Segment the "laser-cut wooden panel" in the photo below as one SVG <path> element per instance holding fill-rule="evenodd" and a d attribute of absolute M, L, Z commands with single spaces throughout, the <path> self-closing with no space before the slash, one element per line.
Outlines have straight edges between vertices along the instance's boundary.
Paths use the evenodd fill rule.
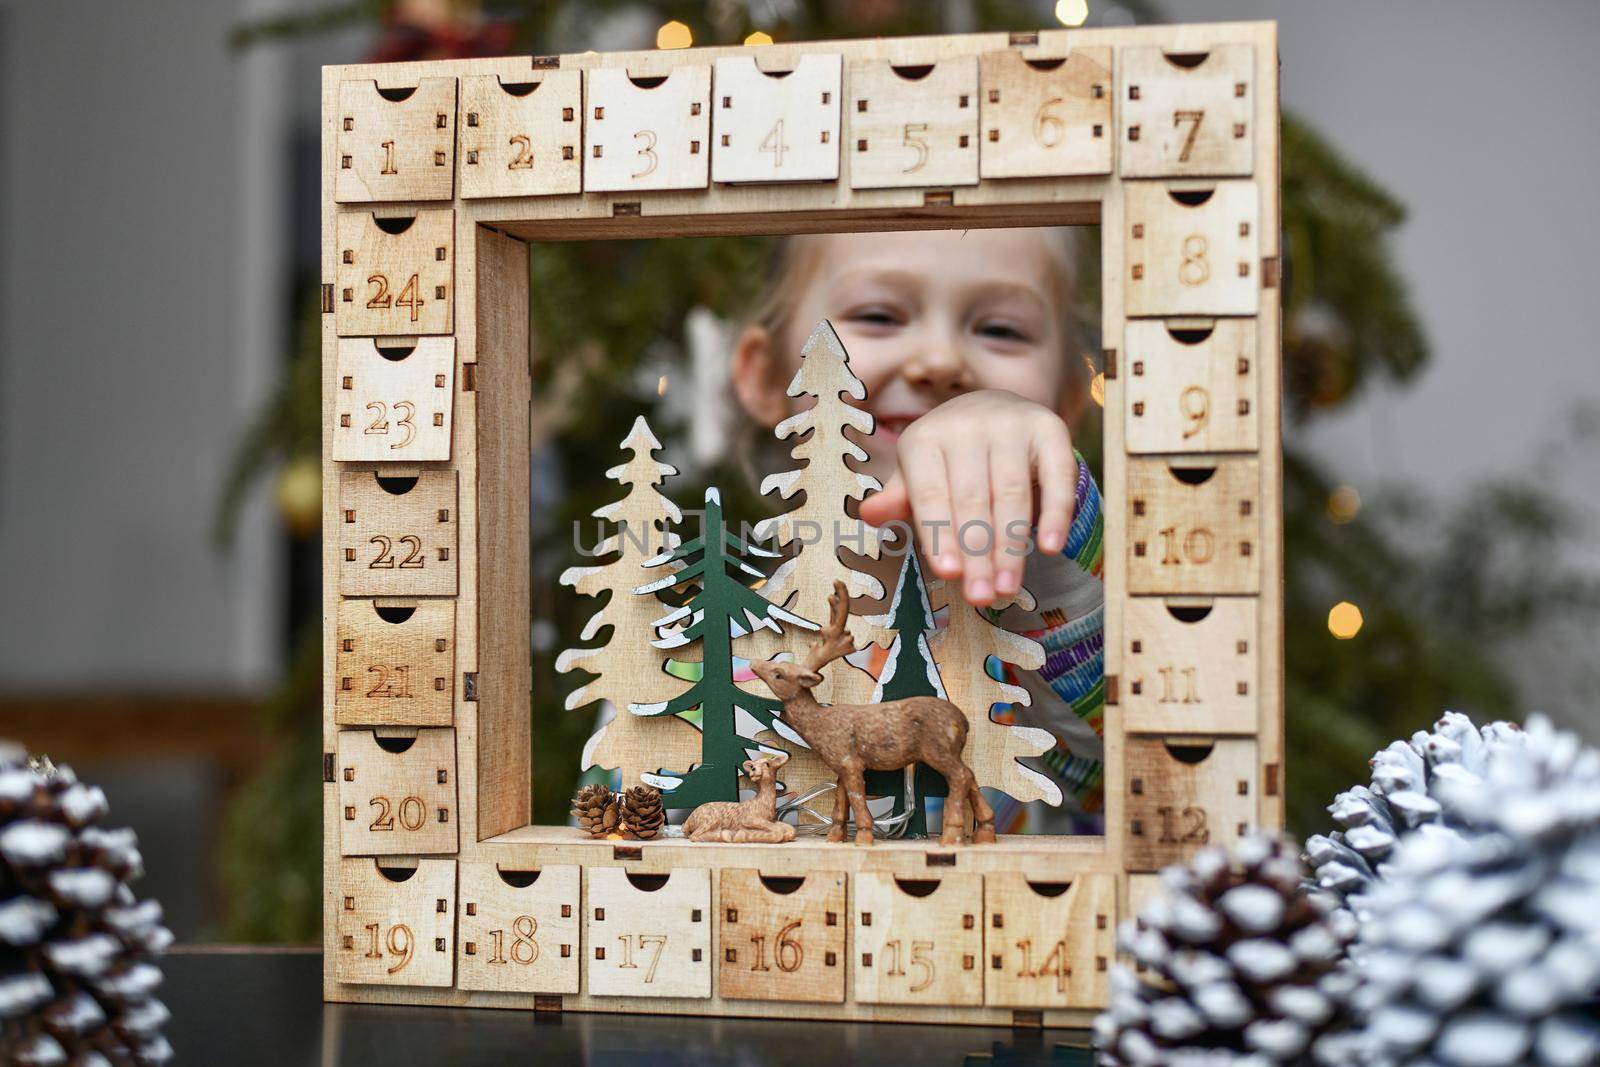
<path fill-rule="evenodd" d="M 943 58 L 915 79 L 898 72 L 919 73 L 923 67 L 895 66 L 883 59 L 852 60 L 848 67 L 845 143 L 850 157 L 850 187 L 858 189 L 870 188 L 973 185 L 978 182 L 979 105 L 977 56 Z"/>
<path fill-rule="evenodd" d="M 375 81 L 347 81 L 340 85 L 337 141 L 339 157 L 335 175 L 335 200 L 341 204 L 386 201 L 447 200 L 452 196 L 454 171 L 456 80 L 450 77 L 421 78 L 402 100 L 388 100 Z M 405 93 L 405 88 L 383 86 L 390 95 Z"/>
<path fill-rule="evenodd" d="M 449 337 L 420 337 L 411 345 L 380 346 L 373 338 L 341 338 L 338 347 L 339 387 L 335 403 L 334 459 L 338 461 L 413 462 L 446 461 L 450 456 L 454 388 L 455 340 Z"/>
<path fill-rule="evenodd" d="M 1260 463 L 1254 458 L 1198 457 L 1180 462 L 1157 459 L 1128 459 L 1126 467 L 1129 498 L 1127 503 L 1128 589 L 1133 594 L 1218 594 L 1259 592 L 1260 582 Z"/>
<path fill-rule="evenodd" d="M 1259 194 L 1254 182 L 1220 181 L 1201 186 L 1173 186 L 1162 183 L 1130 182 L 1125 187 L 1126 264 L 1125 303 L 1127 316 L 1194 315 L 1254 315 L 1260 305 Z"/>
<path fill-rule="evenodd" d="M 587 72 L 585 111 L 585 160 L 584 189 L 591 192 L 705 188 L 708 183 L 710 153 L 710 102 L 711 68 L 708 64 L 676 67 L 665 80 L 646 89 L 639 82 L 654 83 L 658 78 L 633 78 L 622 68 L 596 68 Z"/>
<path fill-rule="evenodd" d="M 1205 844 L 1231 846 L 1257 823 L 1257 745 L 1252 739 L 1170 735 L 1163 737 L 1129 736 L 1124 741 L 1127 766 L 1125 861 L 1129 871 L 1158 871 L 1169 864 L 1182 862 Z"/>
<path fill-rule="evenodd" d="M 336 722 L 340 725 L 411 726 L 450 726 L 453 721 L 455 633 L 455 602 L 433 599 L 380 601 L 353 599 L 340 601 L 336 620 Z"/>
<path fill-rule="evenodd" d="M 1021 871 L 985 874 L 985 1003 L 1024 1008 L 1097 1007 L 1108 1002 L 1109 963 L 1113 955 L 1116 923 L 1116 877 L 1109 874 L 1083 875 L 1061 892 L 1061 884 L 1031 885 Z"/>
<path fill-rule="evenodd" d="M 933 880 L 939 884 L 930 895 L 914 896 L 889 872 L 864 871 L 855 877 L 851 904 L 854 946 L 854 1000 L 863 1003 L 953 1005 L 983 1002 L 983 874 L 951 872 Z"/>
<path fill-rule="evenodd" d="M 343 471 L 340 477 L 340 514 L 335 535 L 340 548 L 340 592 L 346 596 L 452 596 L 457 592 L 457 476 L 454 471 L 430 469 L 407 475 L 379 476 L 370 471 Z"/>
<path fill-rule="evenodd" d="M 776 182 L 834 180 L 839 177 L 840 118 L 842 90 L 842 58 L 837 55 L 815 54 L 802 57 L 794 67 L 778 76 L 761 71 L 753 56 L 724 57 L 716 60 L 714 84 L 715 112 L 711 169 L 714 182 Z"/>
<path fill-rule="evenodd" d="M 629 872 L 617 867 L 586 867 L 585 938 L 586 989 L 591 995 L 603 996 L 707 998 L 711 993 L 711 931 L 713 924 L 708 870 L 678 868 L 657 888 L 648 891 L 630 881 Z M 634 875 L 641 885 L 662 876 Z"/>
<path fill-rule="evenodd" d="M 341 730 L 338 745 L 338 795 L 341 813 L 341 850 L 344 855 L 414 855 L 456 852 L 457 828 L 455 731 L 450 728 L 418 728 L 413 739 L 394 737 L 378 738 L 371 729 Z"/>
<path fill-rule="evenodd" d="M 580 867 L 573 865 L 549 865 L 532 872 L 501 871 L 495 863 L 463 863 L 460 869 L 457 986 L 463 989 L 540 993 L 571 994 L 579 992 L 580 937 Z"/>
<path fill-rule="evenodd" d="M 1208 53 L 1168 56 L 1160 47 L 1136 46 L 1121 50 L 1119 71 L 1122 132 L 1120 173 L 1126 177 L 1184 177 L 1249 176 L 1252 172 L 1254 157 L 1254 53 L 1247 43 L 1214 46 Z"/>
<path fill-rule="evenodd" d="M 461 123 L 460 194 L 463 199 L 499 197 L 575 194 L 582 190 L 582 72 L 575 69 L 541 72 L 527 80 L 513 82 L 494 75 L 469 76 L 461 80 Z"/>
<path fill-rule="evenodd" d="M 837 871 L 811 871 L 797 887 L 794 879 L 763 879 L 758 870 L 733 868 L 720 871 L 718 929 L 718 992 L 723 998 L 842 1003 L 847 965 L 845 935 L 847 921 L 845 875 Z"/>
<path fill-rule="evenodd" d="M 418 210 L 412 218 L 401 216 L 378 218 L 370 211 L 340 212 L 337 227 L 338 259 L 334 303 L 339 336 L 413 336 L 451 333 L 453 326 L 454 211 L 449 208 Z"/>
<path fill-rule="evenodd" d="M 1125 439 L 1128 453 L 1254 452 L 1259 446 L 1260 409 L 1256 355 L 1258 323 L 1251 319 L 1217 319 L 1209 320 L 1143 320 L 1128 323 L 1125 332 Z"/>
<path fill-rule="evenodd" d="M 983 136 L 979 169 L 981 178 L 1038 177 L 1109 173 L 1112 166 L 1112 49 L 1103 47 L 1075 48 L 1064 57 L 1043 59 L 1010 51 L 984 53 L 980 62 Z"/>
<path fill-rule="evenodd" d="M 1125 652 L 1120 709 L 1128 730 L 1146 732 L 1253 733 L 1257 730 L 1259 618 L 1259 601 L 1253 597 L 1173 598 L 1133 597 L 1126 602 L 1123 629 Z"/>
<path fill-rule="evenodd" d="M 414 870 L 381 869 L 371 857 L 339 860 L 337 889 L 338 907 L 332 970 L 336 980 L 343 983 L 400 986 L 449 987 L 453 980 L 456 862 L 448 859 L 419 859 Z M 384 870 L 403 880 L 391 880 Z"/>

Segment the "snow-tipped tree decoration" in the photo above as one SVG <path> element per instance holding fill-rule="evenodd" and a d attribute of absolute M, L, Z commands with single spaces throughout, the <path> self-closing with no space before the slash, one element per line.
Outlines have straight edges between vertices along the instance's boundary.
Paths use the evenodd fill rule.
<path fill-rule="evenodd" d="M 895 634 L 871 698 L 872 703 L 918 696 L 933 696 L 948 699 L 928 639 L 936 630 L 934 613 L 929 601 L 917 551 L 908 545 L 883 629 Z M 945 796 L 949 792 L 944 779 L 937 771 L 919 764 L 916 768 L 912 791 L 913 810 L 904 830 L 904 837 L 917 838 L 927 837 L 926 801 L 929 796 Z M 865 783 L 870 794 L 895 796 L 894 815 L 905 811 L 904 772 L 868 772 Z"/>
<path fill-rule="evenodd" d="M 1371 758 L 1371 786 L 1358 785 L 1338 795 L 1328 810 L 1341 828 L 1328 835 L 1315 835 L 1306 842 L 1306 852 L 1319 885 L 1346 898 L 1367 888 L 1402 837 L 1424 825 L 1456 832 L 1462 823 L 1441 787 L 1454 780 L 1478 781 L 1491 754 L 1504 743 L 1520 743 L 1520 730 L 1502 721 L 1478 728 L 1464 715 L 1447 711 L 1431 731 L 1417 731 L 1409 740 L 1393 742 Z"/>
<path fill-rule="evenodd" d="M 1009 631 L 991 619 L 1005 604 L 992 609 L 974 608 L 963 599 L 959 583 L 940 581 L 931 584 L 928 595 L 934 611 L 947 610 L 947 624 L 931 641 L 948 698 L 966 713 L 970 726 L 964 757 L 982 786 L 998 789 L 1020 802 L 1040 800 L 1055 806 L 1062 802 L 1061 790 L 1050 778 L 1018 761 L 1044 754 L 1057 744 L 1053 734 L 1041 728 L 1001 723 L 991 717 L 992 708 L 1001 704 L 1028 706 L 1032 699 L 1025 689 L 995 677 L 990 663 L 1034 671 L 1044 665 L 1045 649 L 1035 640 Z M 1035 598 L 1022 588 L 1010 601 L 1031 612 Z"/>
<path fill-rule="evenodd" d="M 1600 992 L 1600 752 L 1536 715 L 1523 731 L 1501 724 L 1457 736 L 1491 741 L 1464 758 L 1430 764 L 1437 780 L 1430 791 L 1456 825 L 1426 824 L 1399 839 L 1350 905 L 1361 921 L 1349 972 L 1357 984 L 1349 999 L 1358 1026 L 1319 1042 L 1318 1057 L 1328 1067 L 1474 1067 L 1505 1064 L 1570 1067 L 1600 1062 L 1600 1026 L 1593 1009 Z"/>
<path fill-rule="evenodd" d="M 777 439 L 797 438 L 790 455 L 804 466 L 766 477 L 759 488 L 762 495 L 776 492 L 782 501 L 804 492 L 804 500 L 791 510 L 757 523 L 755 539 L 782 547 L 794 544 L 798 552 L 775 569 L 763 591 L 775 604 L 810 620 L 826 618 L 834 580 L 843 580 L 852 598 L 882 599 L 885 591 L 875 577 L 852 568 L 839 557 L 842 543 L 861 556 L 877 558 L 882 550 L 880 531 L 847 514 L 847 505 L 882 487 L 874 477 L 854 470 L 848 461 L 867 462 L 868 454 L 845 434 L 846 427 L 868 437 L 874 430 L 873 415 L 845 399 L 865 402 L 866 388 L 848 367 L 848 355 L 831 324 L 824 319 L 813 331 L 802 350 L 800 367 L 786 390 L 789 397 L 814 397 L 816 404 L 782 421 L 775 429 Z M 859 646 L 866 636 L 858 632 L 860 616 L 847 623 Z"/>
<path fill-rule="evenodd" d="M 109 808 L 103 791 L 81 783 L 68 767 L 51 767 L 46 760 L 29 763 L 18 747 L 0 744 L 0 1062 L 19 1065 L 107 1065 L 145 1067 L 172 1062 L 173 1051 L 161 1033 L 169 1012 L 153 995 L 163 976 L 154 961 L 172 942 L 157 901 L 138 901 L 129 885 L 144 869 L 133 831 L 101 829 L 97 824 Z"/>
<path fill-rule="evenodd" d="M 734 677 L 733 641 L 759 629 L 777 630 L 780 622 L 815 631 L 817 625 L 777 606 L 746 584 L 766 577 L 741 557 L 775 555 L 745 543 L 725 527 L 718 490 L 707 489 L 700 536 L 647 560 L 645 567 L 669 567 L 668 575 L 633 590 L 642 596 L 697 581 L 698 587 L 687 604 L 654 621 L 665 636 L 653 642 L 657 648 L 669 650 L 699 643 L 702 677 L 675 698 L 652 702 L 632 701 L 628 710 L 639 716 L 677 715 L 699 707 L 702 721 L 700 763 L 683 775 L 645 775 L 646 782 L 662 789 L 667 808 L 695 807 L 708 801 L 738 801 L 741 763 L 759 753 L 778 751 L 755 741 L 762 730 L 773 730 L 797 746 L 805 743 L 775 716 L 782 702 L 739 689 Z"/>
<path fill-rule="evenodd" d="M 652 457 L 662 447 L 641 415 L 621 446 L 633 454 L 630 460 L 606 471 L 606 476 L 629 488 L 626 496 L 593 512 L 594 516 L 616 527 L 592 551 L 596 557 L 615 556 L 609 563 L 568 568 L 558 579 L 587 597 L 609 597 L 587 622 L 580 637 L 587 642 L 608 626 L 613 630 L 605 646 L 567 649 L 556 659 L 557 672 L 586 671 L 598 675 L 569 694 L 565 707 L 574 711 L 604 699 L 614 708 L 615 716 L 588 740 L 581 759 L 582 768 L 620 769 L 624 789 L 641 783 L 641 774 L 659 771 L 685 772 L 700 756 L 700 732 L 692 723 L 677 717 L 643 718 L 625 713 L 628 704 L 648 695 L 669 699 L 687 690 L 690 683 L 664 672 L 665 655 L 650 644 L 657 636 L 654 624 L 666 608 L 654 595 L 636 596 L 644 561 L 679 542 L 667 523 L 682 522 L 680 509 L 656 489 L 677 469 Z"/>
<path fill-rule="evenodd" d="M 1309 1063 L 1314 1040 L 1341 1025 L 1340 1001 L 1350 982 L 1338 969 L 1356 924 L 1333 896 L 1307 885 L 1297 852 L 1280 839 L 1258 833 L 1239 842 L 1231 855 L 1220 847 L 1200 850 L 1186 866 L 1171 866 L 1161 873 L 1164 893 L 1150 902 L 1140 916 L 1119 927 L 1119 946 L 1144 970 L 1145 978 L 1121 963 L 1113 968 L 1111 1002 L 1093 1026 L 1101 1064 L 1111 1067 L 1265 1067 Z"/>

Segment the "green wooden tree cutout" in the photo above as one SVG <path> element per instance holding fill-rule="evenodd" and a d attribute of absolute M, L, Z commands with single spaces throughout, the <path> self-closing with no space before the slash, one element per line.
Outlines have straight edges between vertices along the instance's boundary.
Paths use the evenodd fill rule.
<path fill-rule="evenodd" d="M 677 715 L 700 708 L 702 741 L 700 763 L 684 775 L 645 775 L 645 780 L 662 788 L 669 808 L 695 807 L 707 801 L 737 801 L 740 765 L 750 757 L 750 749 L 767 750 L 753 739 L 765 728 L 794 743 L 804 743 L 776 714 L 782 705 L 777 699 L 745 692 L 734 683 L 733 640 L 759 629 L 778 630 L 780 622 L 816 631 L 818 625 L 780 608 L 751 589 L 745 582 L 766 577 L 741 557 L 776 555 L 745 543 L 724 526 L 719 492 L 707 489 L 700 537 L 645 561 L 645 567 L 672 566 L 672 572 L 633 591 L 642 596 L 698 580 L 699 586 L 687 604 L 654 621 L 658 630 L 671 630 L 652 643 L 659 649 L 673 649 L 699 642 L 703 676 L 685 692 L 665 701 L 630 703 L 632 714 L 651 717 Z"/>
<path fill-rule="evenodd" d="M 917 551 L 908 545 L 885 624 L 895 634 L 871 699 L 873 703 L 917 696 L 948 698 L 929 644 L 929 636 L 936 631 L 935 617 L 927 595 Z M 926 799 L 930 796 L 946 796 L 948 791 L 945 779 L 938 772 L 919 764 L 914 772 L 912 813 L 903 836 L 927 837 Z M 894 815 L 905 811 L 904 772 L 869 772 L 865 782 L 870 795 L 894 795 Z"/>
<path fill-rule="evenodd" d="M 629 703 L 647 693 L 669 699 L 688 689 L 690 683 L 663 672 L 663 655 L 649 646 L 658 635 L 653 624 L 665 606 L 654 597 L 633 596 L 643 561 L 679 543 L 667 524 L 683 520 L 679 508 L 656 489 L 677 469 L 652 457 L 662 447 L 641 415 L 621 446 L 633 454 L 630 460 L 607 471 L 605 475 L 630 489 L 625 497 L 595 510 L 594 517 L 615 525 L 616 531 L 602 540 L 594 550 L 596 556 L 616 555 L 611 561 L 600 565 L 570 567 L 558 579 L 587 597 L 610 596 L 587 622 L 579 638 L 587 642 L 608 625 L 614 629 L 605 646 L 565 649 L 556 660 L 557 672 L 586 671 L 598 675 L 569 694 L 564 705 L 569 710 L 584 708 L 599 700 L 609 701 L 619 714 L 588 739 L 581 758 L 581 768 L 620 769 L 623 787 L 640 784 L 642 774 L 659 770 L 686 771 L 700 756 L 700 733 L 692 723 L 673 717 L 651 720 L 622 713 Z"/>

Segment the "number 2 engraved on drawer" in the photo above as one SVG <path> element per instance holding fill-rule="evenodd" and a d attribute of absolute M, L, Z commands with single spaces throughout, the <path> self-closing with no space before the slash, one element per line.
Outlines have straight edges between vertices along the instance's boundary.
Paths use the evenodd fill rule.
<path fill-rule="evenodd" d="M 642 955 L 648 947 L 654 946 L 654 951 L 650 958 L 643 980 L 647 985 L 653 982 L 662 953 L 667 940 L 667 935 L 646 935 L 642 934 L 637 936 L 637 945 Z M 619 935 L 617 939 L 621 942 L 623 961 L 618 965 L 618 969 L 637 969 L 638 965 L 633 961 L 634 947 L 634 935 Z"/>
<path fill-rule="evenodd" d="M 935 977 L 935 966 L 931 955 L 934 949 L 934 941 L 915 940 L 911 943 L 910 964 L 913 970 L 921 969 L 922 977 L 912 981 L 908 991 L 915 993 L 925 990 L 933 984 Z M 885 942 L 885 950 L 889 955 L 889 964 L 885 974 L 894 977 L 907 977 L 907 972 L 902 963 L 902 942 L 896 939 Z"/>
<path fill-rule="evenodd" d="M 394 550 L 394 541 L 383 535 L 374 535 L 368 542 L 379 546 L 377 555 L 368 565 L 368 569 L 394 569 L 396 565 Z M 422 553 L 421 539 L 413 535 L 405 535 L 398 539 L 400 544 L 408 547 L 408 555 L 397 564 L 400 569 L 422 569 L 426 563 Z"/>
<path fill-rule="evenodd" d="M 531 144 L 531 138 L 525 134 L 518 134 L 510 137 L 508 143 L 517 149 L 515 156 L 508 164 L 507 170 L 526 169 L 532 169 L 534 161 Z"/>
<path fill-rule="evenodd" d="M 1163 806 L 1156 809 L 1162 825 L 1159 841 L 1164 844 L 1185 843 L 1207 843 L 1209 839 L 1209 830 L 1207 826 L 1207 815 L 1204 809 L 1196 806 L 1186 806 L 1180 812 L 1175 807 Z M 1178 824 L 1181 819 L 1186 824 L 1180 828 Z"/>

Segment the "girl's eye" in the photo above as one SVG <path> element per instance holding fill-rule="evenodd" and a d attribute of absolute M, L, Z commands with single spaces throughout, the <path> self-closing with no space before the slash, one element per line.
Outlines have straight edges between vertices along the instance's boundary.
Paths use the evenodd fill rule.
<path fill-rule="evenodd" d="M 899 325 L 903 319 L 892 309 L 880 306 L 870 306 L 852 311 L 847 317 L 851 321 L 876 326 L 892 326 Z"/>
<path fill-rule="evenodd" d="M 977 329 L 977 333 L 982 337 L 1014 343 L 1025 343 L 1031 340 L 1029 336 L 1017 327 L 1009 323 L 1000 321 L 982 322 Z"/>

